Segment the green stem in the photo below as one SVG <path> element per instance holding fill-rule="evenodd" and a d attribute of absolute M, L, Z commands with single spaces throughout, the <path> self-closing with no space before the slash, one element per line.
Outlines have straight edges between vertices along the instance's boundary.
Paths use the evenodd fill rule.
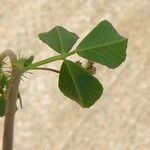
<path fill-rule="evenodd" d="M 25 71 L 27 71 L 31 69 L 34 69 L 42 65 L 53 62 L 59 60 L 64 60 L 65 58 L 74 54 L 78 51 L 77 50 L 73 50 L 72 52 L 65 54 L 63 54 L 51 57 L 40 61 L 34 63 L 30 65 L 26 68 L 25 67 Z"/>

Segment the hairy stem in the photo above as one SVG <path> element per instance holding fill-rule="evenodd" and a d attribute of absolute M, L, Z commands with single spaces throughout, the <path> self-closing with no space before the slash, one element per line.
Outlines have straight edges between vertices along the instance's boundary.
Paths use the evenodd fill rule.
<path fill-rule="evenodd" d="M 59 60 L 63 60 L 67 58 L 66 57 L 70 56 L 76 53 L 77 51 L 75 50 L 69 53 L 65 54 L 58 55 L 53 57 L 42 60 L 34 63 L 30 65 L 26 68 L 24 68 L 24 70 L 17 68 L 18 67 L 14 65 L 17 58 L 13 51 L 9 50 L 5 50 L 4 52 L 0 54 L 0 64 L 6 58 L 4 57 L 9 57 L 11 64 L 12 67 L 11 78 L 7 95 L 7 99 L 6 103 L 5 114 L 4 128 L 3 137 L 3 150 L 13 150 L 13 139 L 14 125 L 14 121 L 16 109 L 16 102 L 18 94 L 19 86 L 21 78 L 21 77 L 23 74 L 23 72 L 25 72 L 31 69 L 31 70 L 35 69 L 36 70 L 44 70 L 51 71 L 59 73 L 59 71 L 57 70 L 52 69 L 48 68 L 37 68 L 40 66 L 49 63 Z"/>
<path fill-rule="evenodd" d="M 0 64 L 6 57 L 10 57 L 9 58 L 12 66 L 14 62 L 17 58 L 13 51 L 9 49 L 8 49 L 4 51 L 0 54 Z"/>
<path fill-rule="evenodd" d="M 12 69 L 12 73 L 9 87 L 7 98 L 5 112 L 4 130 L 3 135 L 3 150 L 13 150 L 13 138 L 14 124 L 14 120 L 16 109 L 16 100 L 17 100 L 19 84 L 21 79 L 22 73 L 17 69 Z"/>
<path fill-rule="evenodd" d="M 14 54 L 12 50 L 6 50 L 0 54 L 0 64 L 6 58 L 4 57 L 9 57 L 12 67 L 11 77 L 8 91 L 7 96 L 6 106 L 5 111 L 4 130 L 3 135 L 3 150 L 13 150 L 13 138 L 14 124 L 14 120 L 16 109 L 16 100 L 17 100 L 19 84 L 21 79 L 22 73 L 18 68 L 14 68 L 13 64 L 17 59 L 16 55 Z"/>

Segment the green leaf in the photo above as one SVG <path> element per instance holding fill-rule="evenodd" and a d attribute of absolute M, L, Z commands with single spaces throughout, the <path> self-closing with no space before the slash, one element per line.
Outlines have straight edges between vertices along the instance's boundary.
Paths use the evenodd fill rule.
<path fill-rule="evenodd" d="M 41 33 L 38 35 L 40 39 L 41 40 L 56 51 L 61 54 L 68 53 L 71 49 L 78 39 L 79 38 L 75 33 L 71 32 L 70 32 L 64 28 L 60 26 L 55 26 L 53 29 L 48 32 L 42 33 Z"/>
<path fill-rule="evenodd" d="M 67 60 L 65 60 L 62 65 L 61 68 L 59 79 L 59 87 L 61 92 L 66 96 L 75 101 L 81 106 L 87 108 L 91 106 L 99 99 L 103 92 L 103 88 L 101 84 L 96 78 L 91 75 L 77 64 L 71 61 Z"/>
<path fill-rule="evenodd" d="M 0 96 L 0 117 L 4 116 L 5 110 L 5 98 L 2 96 Z"/>
<path fill-rule="evenodd" d="M 124 37 L 121 36 L 108 21 L 104 20 L 105 21 L 100 22 L 80 43 L 77 48 L 77 54 L 80 56 L 90 60 L 93 61 L 97 62 L 110 68 L 115 68 L 117 67 L 125 60 L 126 56 L 126 51 L 128 39 Z"/>

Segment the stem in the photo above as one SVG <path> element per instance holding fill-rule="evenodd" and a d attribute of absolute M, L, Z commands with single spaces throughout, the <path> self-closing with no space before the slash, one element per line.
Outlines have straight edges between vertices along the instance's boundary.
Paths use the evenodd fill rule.
<path fill-rule="evenodd" d="M 49 68 L 39 67 L 38 68 L 30 69 L 33 70 L 40 70 L 51 71 L 56 73 L 60 73 L 60 71 L 58 70 L 53 69 Z"/>
<path fill-rule="evenodd" d="M 53 62 L 59 60 L 64 60 L 65 58 L 74 54 L 78 51 L 76 50 L 73 51 L 69 53 L 65 54 L 63 54 L 59 55 L 48 58 L 34 63 L 27 67 L 25 71 L 32 69 L 34 69 L 42 65 Z"/>
<path fill-rule="evenodd" d="M 76 53 L 78 51 L 76 50 L 75 50 L 69 53 L 65 54 L 58 55 L 53 57 L 42 60 L 34 63 L 29 66 L 24 70 L 18 68 L 14 66 L 14 64 L 17 59 L 16 55 L 10 50 L 5 50 L 4 52 L 0 54 L 0 63 L 2 62 L 5 57 L 9 57 L 11 63 L 12 69 L 11 78 L 7 95 L 7 98 L 5 112 L 4 128 L 3 137 L 3 146 L 2 150 L 13 150 L 13 139 L 14 125 L 14 121 L 16 109 L 16 102 L 18 94 L 20 79 L 21 81 L 21 76 L 23 75 L 23 71 L 25 72 L 26 71 L 30 69 L 36 69 L 53 71 L 59 73 L 59 71 L 51 69 L 39 68 L 36 67 L 52 62 L 59 60 L 63 60 L 67 57 Z"/>
<path fill-rule="evenodd" d="M 4 128 L 3 137 L 3 146 L 2 150 L 13 150 L 13 137 L 14 125 L 14 121 L 16 109 L 16 102 L 18 94 L 19 84 L 21 79 L 22 73 L 18 68 L 14 68 L 13 64 L 17 59 L 16 55 L 14 54 L 12 50 L 6 50 L 0 54 L 0 64 L 6 58 L 4 57 L 9 57 L 12 66 L 12 70 L 11 77 L 9 87 L 7 95 L 6 105 L 5 112 Z"/>
<path fill-rule="evenodd" d="M 16 102 L 18 94 L 19 84 L 21 79 L 22 73 L 17 69 L 13 69 L 12 72 L 9 88 L 7 97 L 5 113 L 4 129 L 3 136 L 3 150 L 13 150 L 13 138 L 14 124 L 14 120 L 16 109 Z"/>
<path fill-rule="evenodd" d="M 8 49 L 6 50 L 0 54 L 0 63 L 6 58 L 4 57 L 9 57 L 12 67 L 14 62 L 17 58 L 13 51 L 9 49 Z"/>

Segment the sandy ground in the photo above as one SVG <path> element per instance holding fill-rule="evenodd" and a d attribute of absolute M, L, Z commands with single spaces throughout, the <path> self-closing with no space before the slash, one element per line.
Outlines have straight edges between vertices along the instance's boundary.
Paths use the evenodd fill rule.
<path fill-rule="evenodd" d="M 14 150 L 149 150 L 150 148 L 150 69 L 150 0 L 133 0 L 131 1 L 119 0 L 42 0 L 0 0 L 0 51 L 9 48 L 13 49 L 18 55 L 27 56 L 34 54 L 37 60 L 57 54 L 40 41 L 37 36 L 39 32 L 43 32 L 49 30 L 55 25 L 61 25 L 68 29 L 77 33 L 82 38 L 97 24 L 104 19 L 111 21 L 112 23 L 122 35 L 129 37 L 128 54 L 127 60 L 118 68 L 114 70 L 110 70 L 102 65 L 96 64 L 97 68 L 97 76 L 104 87 L 104 93 L 101 99 L 94 106 L 89 109 L 82 109 L 74 102 L 65 97 L 59 91 L 57 86 L 58 78 L 58 74 L 43 72 L 35 72 L 31 75 L 27 75 L 28 79 L 21 83 L 20 89 L 23 101 L 23 109 L 18 111 L 16 115 L 15 126 L 15 133 Z M 0 144 L 2 141 L 3 118 L 0 118 Z M 47 65 L 53 68 L 59 69 L 60 64 L 58 62 Z M 79 57 L 73 57 L 74 60 Z"/>

